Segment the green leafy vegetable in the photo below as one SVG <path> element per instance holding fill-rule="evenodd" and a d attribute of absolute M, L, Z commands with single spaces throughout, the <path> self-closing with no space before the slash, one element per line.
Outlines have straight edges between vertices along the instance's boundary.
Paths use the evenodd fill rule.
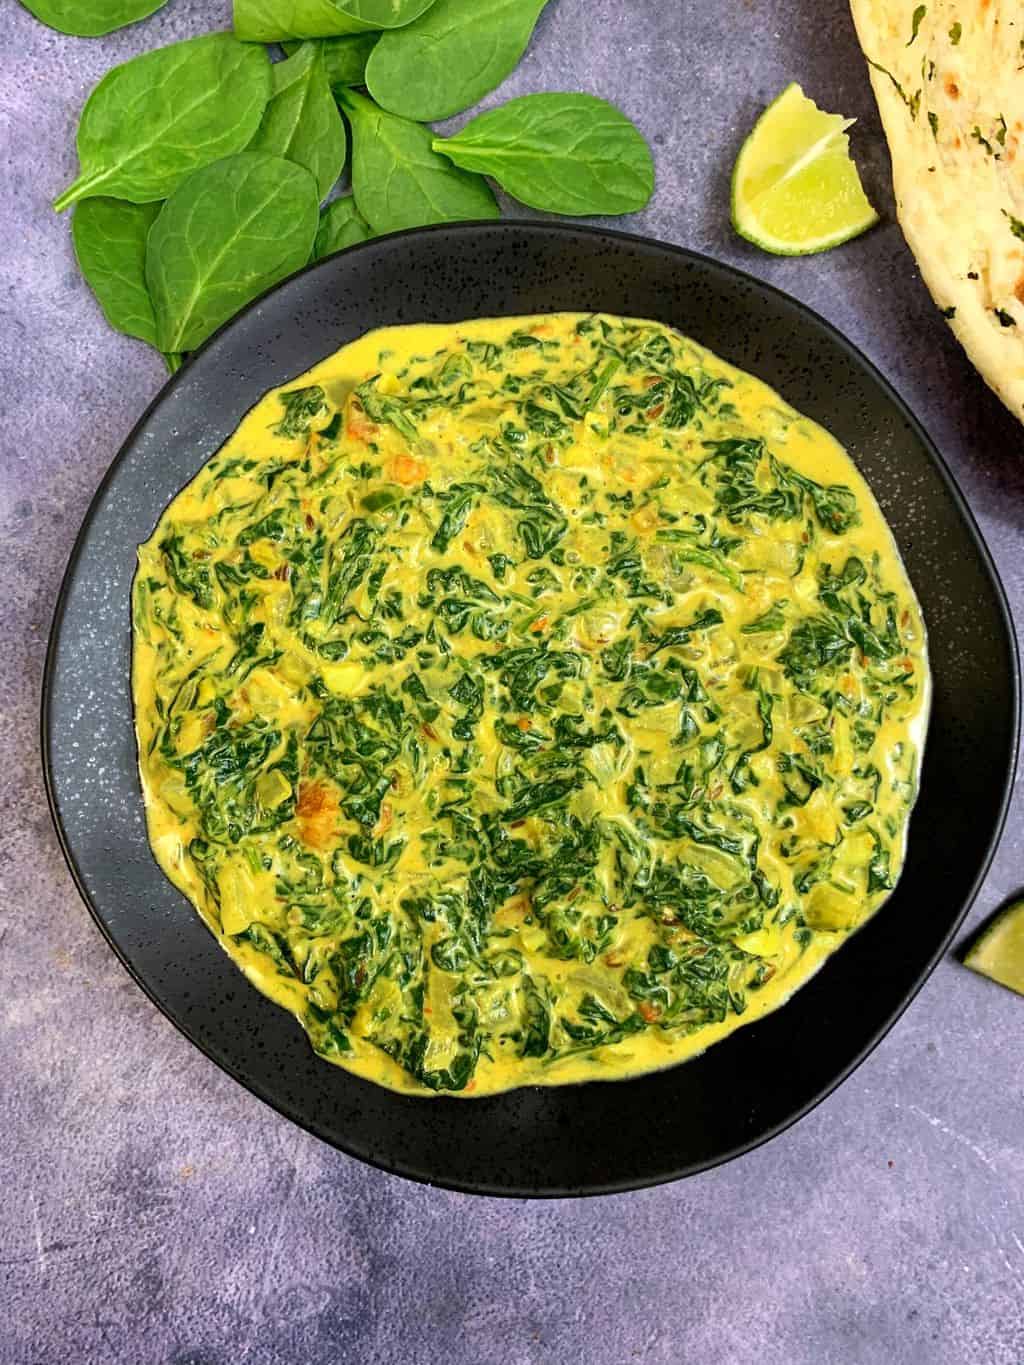
<path fill-rule="evenodd" d="M 356 207 L 353 196 L 347 195 L 335 200 L 326 206 L 321 215 L 312 257 L 317 260 L 372 237 L 373 232 Z"/>
<path fill-rule="evenodd" d="M 307 434 L 313 421 L 320 417 L 328 411 L 323 388 L 318 384 L 280 393 L 280 400 L 285 410 L 281 420 L 274 429 L 276 434 L 288 438 L 292 438 Z"/>
<path fill-rule="evenodd" d="M 340 175 L 346 157 L 346 138 L 344 126 L 328 82 L 320 50 L 314 44 L 303 44 L 297 53 L 273 67 L 272 94 L 259 129 L 250 145 L 250 149 L 285 157 L 308 170 L 316 180 L 320 199 L 326 198 Z"/>
<path fill-rule="evenodd" d="M 413 24 L 382 36 L 366 65 L 366 82 L 374 99 L 390 112 L 420 121 L 438 120 L 468 108 L 503 81 L 517 65 L 527 46 L 540 13 L 548 0 L 437 0 L 430 10 Z"/>
<path fill-rule="evenodd" d="M 318 45 L 322 54 L 328 81 L 332 88 L 363 84 L 367 62 L 378 40 L 378 33 L 372 32 L 347 35 L 319 40 Z M 282 43 L 285 53 L 292 56 L 301 46 L 301 40 L 293 40 Z"/>
<path fill-rule="evenodd" d="M 746 635 L 777 631 L 785 627 L 785 599 L 776 603 L 764 613 L 749 623 L 741 627 L 741 633 Z"/>
<path fill-rule="evenodd" d="M 355 392 L 367 416 L 375 423 L 390 424 L 413 445 L 417 444 L 419 437 L 419 433 L 405 410 L 407 404 L 375 389 L 375 379 L 359 385 Z"/>
<path fill-rule="evenodd" d="M 451 138 L 434 138 L 430 146 L 464 169 L 492 176 L 510 195 L 533 208 L 570 215 L 619 214 L 643 209 L 654 189 L 654 170 L 650 150 L 638 129 L 614 106 L 589 94 L 547 93 L 523 96 L 478 116 Z"/>
<path fill-rule="evenodd" d="M 548 1051 L 551 1026 L 550 1012 L 546 1002 L 529 974 L 524 974 L 521 994 L 523 1027 L 519 1050 L 520 1057 L 541 1057 Z"/>
<path fill-rule="evenodd" d="M 347 89 L 340 98 L 352 125 L 353 145 L 352 182 L 357 208 L 377 234 L 426 224 L 460 220 L 497 218 L 499 213 L 494 196 L 482 177 L 459 169 L 431 149 L 431 130 L 378 109 L 369 98 Z"/>
<path fill-rule="evenodd" d="M 40 21 L 59 32 L 75 36 L 91 37 L 104 35 L 147 17 L 163 7 L 167 0 L 22 0 L 22 4 Z"/>
<path fill-rule="evenodd" d="M 470 511 L 480 491 L 479 485 L 456 485 L 449 489 L 444 514 L 431 542 L 433 549 L 443 552 L 448 549 L 452 540 L 464 527 Z"/>
<path fill-rule="evenodd" d="M 158 344 L 163 351 L 178 352 L 193 349 L 251 299 L 302 266 L 308 261 L 319 221 L 316 185 L 310 173 L 282 158 L 259 152 L 243 152 L 197 171 L 167 200 L 151 229 L 147 245 L 146 278 L 156 314 Z"/>
<path fill-rule="evenodd" d="M 75 208 L 72 224 L 73 243 L 79 266 L 111 326 L 120 331 L 156 346 L 156 322 L 145 279 L 146 243 L 149 231 L 160 209 L 158 204 L 134 204 L 120 200 L 100 197 L 84 201 Z"/>
<path fill-rule="evenodd" d="M 270 62 L 264 50 L 239 43 L 230 34 L 212 34 L 148 52 L 110 71 L 93 90 L 82 112 L 77 136 L 80 176 L 53 203 L 58 212 L 89 196 L 110 195 L 136 202 L 158 201 L 172 192 L 190 172 L 247 146 L 258 127 L 271 90 Z"/>
<path fill-rule="evenodd" d="M 694 544 L 688 535 L 670 530 L 659 530 L 656 535 L 658 542 L 674 544 L 673 557 L 679 564 L 690 563 L 699 565 L 723 577 L 739 592 L 744 592 L 744 583 L 742 575 L 718 550 Z"/>
<path fill-rule="evenodd" d="M 430 8 L 434 0 L 234 0 L 233 11 L 235 32 L 239 39 L 250 42 L 274 42 L 296 38 L 323 37 L 396 28 L 409 24 Z"/>
<path fill-rule="evenodd" d="M 755 514 L 774 520 L 794 519 L 803 513 L 805 498 L 809 500 L 819 524 L 832 534 L 844 534 L 860 522 L 855 495 L 843 485 L 822 485 L 796 471 L 768 452 L 762 438 L 704 442 L 705 446 L 714 452 L 701 464 L 702 478 L 705 482 L 710 474 L 715 478 L 716 511 L 722 511 L 733 524 L 744 524 Z"/>
<path fill-rule="evenodd" d="M 195 561 L 186 551 L 181 535 L 170 531 L 161 539 L 159 547 L 167 573 L 179 592 L 192 599 L 199 608 L 208 609 L 213 605 L 213 589 L 208 569 L 200 562 Z"/>

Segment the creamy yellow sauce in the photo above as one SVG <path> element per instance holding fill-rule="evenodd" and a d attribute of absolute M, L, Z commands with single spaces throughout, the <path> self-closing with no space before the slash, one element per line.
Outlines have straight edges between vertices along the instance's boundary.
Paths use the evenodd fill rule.
<path fill-rule="evenodd" d="M 556 315 L 374 331 L 263 399 L 167 510 L 141 552 L 134 590 L 133 692 L 149 836 L 158 861 L 253 984 L 296 1016 L 323 1057 L 380 1084 L 407 1092 L 481 1095 L 517 1086 L 627 1077 L 684 1060 L 781 1005 L 889 895 L 901 868 L 927 721 L 929 682 L 924 624 L 893 539 L 867 486 L 837 441 L 757 380 L 661 325 L 617 318 Z"/>

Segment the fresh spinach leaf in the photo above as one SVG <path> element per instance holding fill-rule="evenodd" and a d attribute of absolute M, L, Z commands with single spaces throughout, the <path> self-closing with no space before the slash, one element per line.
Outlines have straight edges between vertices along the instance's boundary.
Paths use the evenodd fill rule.
<path fill-rule="evenodd" d="M 77 137 L 80 175 L 53 203 L 59 212 L 85 197 L 111 195 L 138 203 L 164 199 L 193 171 L 247 146 L 259 125 L 271 88 L 270 64 L 265 50 L 240 43 L 229 34 L 212 34 L 157 49 L 114 68 L 96 85 L 82 112 Z"/>
<path fill-rule="evenodd" d="M 104 35 L 148 17 L 166 4 L 167 0 L 22 0 L 23 5 L 40 21 L 59 32 L 75 36 L 92 37 Z"/>
<path fill-rule="evenodd" d="M 430 10 L 413 24 L 381 36 L 366 66 L 366 83 L 374 99 L 388 111 L 422 122 L 440 119 L 469 108 L 504 80 L 515 68 L 526 49 L 540 13 L 548 0 L 437 0 Z"/>
<path fill-rule="evenodd" d="M 337 199 L 326 206 L 322 212 L 313 250 L 313 258 L 317 260 L 374 236 L 369 225 L 358 211 L 352 194 Z"/>
<path fill-rule="evenodd" d="M 318 44 L 322 54 L 328 82 L 332 88 L 363 84 L 367 62 L 378 40 L 378 33 L 371 32 L 346 35 L 320 40 Z M 288 55 L 294 54 L 302 44 L 300 40 L 285 41 L 282 46 Z"/>
<path fill-rule="evenodd" d="M 435 0 L 233 0 L 234 31 L 241 40 L 251 42 L 274 42 L 295 38 L 323 37 L 396 28 L 411 23 L 428 9 Z"/>
<path fill-rule="evenodd" d="M 241 307 L 308 261 L 319 221 L 316 184 L 308 172 L 282 158 L 251 150 L 223 159 L 194 173 L 170 196 L 151 228 L 147 245 L 146 278 L 156 315 L 158 344 L 163 351 L 179 352 L 194 349 Z"/>
<path fill-rule="evenodd" d="M 572 216 L 629 213 L 645 207 L 654 189 L 654 169 L 650 150 L 640 131 L 613 105 L 585 93 L 541 93 L 518 98 L 476 117 L 452 138 L 434 138 L 430 145 L 465 170 L 492 176 L 510 195 L 533 208 Z"/>
<path fill-rule="evenodd" d="M 77 261 L 84 277 L 97 299 L 107 320 L 115 329 L 157 346 L 155 317 L 145 278 L 145 254 L 149 230 L 161 207 L 158 203 L 138 205 L 126 201 L 101 197 L 85 200 L 75 207 L 72 224 L 72 237 Z M 165 352 L 163 357 L 171 374 L 181 366 L 181 355 Z"/>
<path fill-rule="evenodd" d="M 315 44 L 303 44 L 297 53 L 274 66 L 272 76 L 272 95 L 250 149 L 284 157 L 308 170 L 316 181 L 320 199 L 325 199 L 340 176 L 347 150 L 344 125 L 329 86 L 320 50 Z"/>
<path fill-rule="evenodd" d="M 364 96 L 347 89 L 341 95 L 342 105 L 351 122 L 353 141 L 352 182 L 357 207 L 377 234 L 428 224 L 469 219 L 493 219 L 500 215 L 492 192 L 482 177 L 459 169 L 431 149 L 431 131 L 416 123 L 385 112 Z"/>
<path fill-rule="evenodd" d="M 233 0 L 233 25 L 236 36 L 244 42 L 273 42 L 288 39 L 329 36 L 346 32 L 346 17 L 334 0 Z"/>
<path fill-rule="evenodd" d="M 76 205 L 72 223 L 73 246 L 82 274 L 95 295 L 109 324 L 117 330 L 156 346 L 156 322 L 145 278 L 146 243 L 149 231 L 160 209 L 159 203 L 137 204 L 99 196 Z"/>
<path fill-rule="evenodd" d="M 108 322 L 115 329 L 157 346 L 155 317 L 145 278 L 145 254 L 149 230 L 161 207 L 155 203 L 138 205 L 125 201 L 100 197 L 83 201 L 75 209 L 72 225 L 73 244 L 80 269 L 98 301 Z M 164 353 L 164 360 L 172 374 L 180 367 L 181 357 L 176 353 Z"/>

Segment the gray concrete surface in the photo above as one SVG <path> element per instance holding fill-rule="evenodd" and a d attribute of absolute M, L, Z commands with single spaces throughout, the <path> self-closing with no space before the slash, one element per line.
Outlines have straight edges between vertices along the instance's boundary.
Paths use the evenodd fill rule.
<path fill-rule="evenodd" d="M 211 1065 L 149 1005 L 108 951 L 74 892 L 51 830 L 38 771 L 37 708 L 46 632 L 67 553 L 93 490 L 127 431 L 162 382 L 161 363 L 141 345 L 110 333 L 74 268 L 67 228 L 47 204 L 74 172 L 74 120 L 87 91 L 110 65 L 136 51 L 225 22 L 227 4 L 173 0 L 159 17 L 105 41 L 74 40 L 49 33 L 13 0 L 3 0 L 0 228 L 0 918 L 0 1363 L 129 1362 L 192 1365 L 336 1365 L 340 1362 L 458 1365 L 684 1365 L 1019 1365 L 1024 1359 L 1024 1003 L 946 959 L 890 1036 L 835 1097 L 779 1139 L 738 1162 L 682 1184 L 605 1200 L 540 1204 L 475 1199 L 424 1189 L 358 1165 L 290 1126 Z M 970 370 L 929 300 L 893 220 L 887 156 L 845 5 L 795 0 L 551 0 L 530 53 L 502 94 L 580 86 L 620 102 L 656 144 L 659 185 L 653 204 L 631 226 L 729 259 L 799 296 L 840 326 L 881 367 L 927 424 L 968 494 L 1024 622 L 1024 436 Z M 771 260 L 732 238 L 728 223 L 728 172 L 741 139 L 760 107 L 793 77 L 826 106 L 860 118 L 853 147 L 886 223 L 861 241 L 815 260 Z M 1001 849 L 969 923 L 975 924 L 1021 881 L 1023 803 L 1018 796 Z"/>

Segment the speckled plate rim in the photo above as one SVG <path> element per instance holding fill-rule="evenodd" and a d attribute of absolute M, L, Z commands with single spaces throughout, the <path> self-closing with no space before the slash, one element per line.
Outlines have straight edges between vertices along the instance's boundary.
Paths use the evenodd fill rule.
<path fill-rule="evenodd" d="M 158 391 L 123 442 L 94 493 L 74 543 L 54 606 L 41 685 L 40 732 L 44 787 L 58 843 L 76 888 L 98 929 L 131 978 L 172 1025 L 217 1066 L 272 1109 L 322 1141 L 375 1168 L 429 1186 L 493 1197 L 550 1199 L 618 1194 L 652 1187 L 716 1168 L 778 1137 L 825 1101 L 870 1055 L 905 1012 L 949 948 L 980 891 L 1004 831 L 1016 777 L 1021 731 L 1021 658 L 1009 602 L 997 568 L 972 511 L 953 474 L 920 421 L 874 363 L 824 317 L 797 298 L 745 271 L 703 253 L 643 235 L 572 223 L 505 218 L 499 226 L 527 232 L 593 236 L 664 252 L 700 269 L 719 273 L 792 307 L 804 322 L 826 334 L 849 362 L 863 370 L 909 427 L 956 507 L 994 594 L 1011 661 L 1012 737 L 1003 772 L 998 812 L 975 876 L 954 919 L 899 1004 L 881 1022 L 858 1053 L 807 1101 L 772 1126 L 710 1158 L 648 1177 L 604 1181 L 578 1188 L 515 1186 L 509 1184 L 449 1179 L 343 1142 L 321 1124 L 275 1097 L 263 1084 L 198 1037 L 196 1031 L 178 1017 L 129 960 L 87 888 L 62 822 L 52 761 L 52 707 L 58 648 L 70 590 L 90 526 L 112 480 L 154 413 L 221 337 L 241 326 L 267 299 L 343 256 L 355 264 L 360 254 L 386 239 L 377 237 L 317 261 L 266 291 L 214 333 Z M 495 229 L 499 224 L 483 220 L 411 229 L 385 236 L 388 241 Z M 163 876 L 154 860 L 154 874 Z M 626 1084 L 596 1081 L 589 1084 Z"/>

